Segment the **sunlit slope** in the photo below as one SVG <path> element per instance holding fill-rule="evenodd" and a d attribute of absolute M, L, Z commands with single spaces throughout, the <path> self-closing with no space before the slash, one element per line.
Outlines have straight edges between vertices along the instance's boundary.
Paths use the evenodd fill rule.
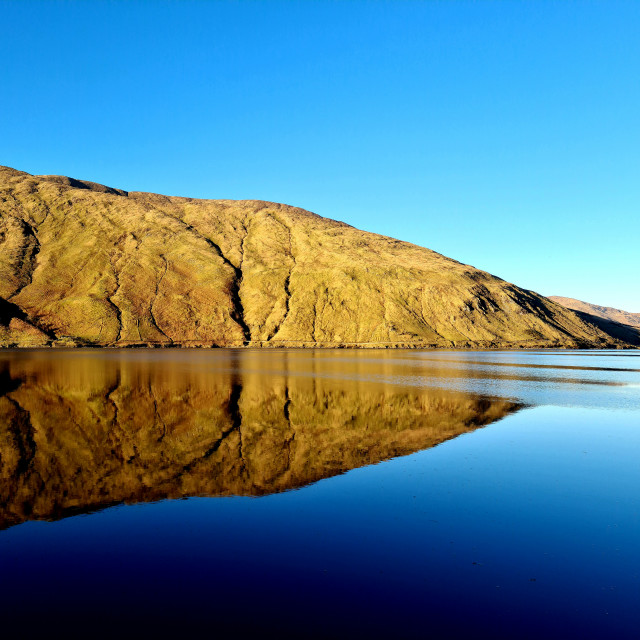
<path fill-rule="evenodd" d="M 0 345 L 73 344 L 116 345 L 151 344 L 289 346 L 331 345 L 502 346 L 602 346 L 615 343 L 608 334 L 554 302 L 427 249 L 371 233 L 293 207 L 261 201 L 199 200 L 123 191 L 61 177 L 34 176 L 7 168 L 0 168 Z"/>

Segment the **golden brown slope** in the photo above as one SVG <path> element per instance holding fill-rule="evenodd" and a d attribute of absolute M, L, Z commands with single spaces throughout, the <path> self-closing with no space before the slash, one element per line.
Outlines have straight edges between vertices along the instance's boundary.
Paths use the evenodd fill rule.
<path fill-rule="evenodd" d="M 199 200 L 123 191 L 57 176 L 34 176 L 8 168 L 0 168 L 0 296 L 4 310 L 0 316 L 0 344 L 21 346 L 71 343 L 107 346 L 143 344 L 222 346 L 369 345 L 458 346 L 601 346 L 614 343 L 608 334 L 554 302 L 424 248 L 357 229 L 290 206 L 258 201 Z"/>
<path fill-rule="evenodd" d="M 640 313 L 632 313 L 619 309 L 592 304 L 575 299 L 557 296 L 550 296 L 549 299 L 567 308 L 603 318 L 603 319 L 640 328 Z"/>

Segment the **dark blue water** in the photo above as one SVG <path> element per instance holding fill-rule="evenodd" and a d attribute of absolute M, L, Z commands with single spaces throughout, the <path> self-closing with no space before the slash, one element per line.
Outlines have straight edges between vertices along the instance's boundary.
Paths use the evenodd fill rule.
<path fill-rule="evenodd" d="M 420 392 L 432 402 L 456 402 L 449 413 L 454 420 L 466 400 L 482 399 L 484 412 L 506 400 L 511 408 L 498 411 L 496 419 L 430 447 L 272 494 L 189 498 L 122 504 L 85 514 L 88 505 L 77 504 L 78 514 L 51 521 L 15 517 L 0 534 L 0 610 L 4 628 L 30 638 L 55 627 L 72 636 L 174 636 L 178 633 L 197 633 L 212 637 L 325 637 L 636 638 L 640 621 L 640 356 L 631 352 L 600 353 L 304 352 L 288 353 L 111 354 L 42 354 L 37 357 L 7 354 L 6 385 L 8 398 L 26 398 L 41 386 L 74 396 L 60 381 L 84 356 L 93 368 L 121 368 L 141 384 L 150 382 L 137 369 L 207 370 L 207 376 L 240 376 L 245 400 L 240 402 L 243 426 L 254 420 L 257 443 L 274 427 L 265 408 L 257 419 L 247 407 L 286 377 L 301 385 L 323 381 L 354 393 L 342 399 L 333 391 L 322 398 L 329 405 L 362 397 L 373 398 L 366 409 L 370 426 L 386 409 L 377 399 L 381 389 L 393 402 L 399 420 L 416 420 L 397 398 Z M 292 385 L 287 392 L 290 421 L 303 400 Z M 32 440 L 38 445 L 38 416 L 31 408 Z M 7 505 L 17 491 L 7 479 L 4 500 Z M 33 501 L 51 499 L 45 486 L 39 487 Z M 65 429 L 92 429 L 77 419 Z M 351 455 L 342 444 L 331 457 Z M 42 401 L 55 412 L 55 401 L 48 395 Z M 5 428 L 16 418 L 5 412 Z M 108 420 L 96 411 L 96 425 Z M 73 359 L 59 366 L 54 358 Z"/>

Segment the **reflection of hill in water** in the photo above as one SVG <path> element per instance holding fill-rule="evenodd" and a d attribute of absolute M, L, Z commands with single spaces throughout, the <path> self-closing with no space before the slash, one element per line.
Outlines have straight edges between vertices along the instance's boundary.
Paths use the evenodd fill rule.
<path fill-rule="evenodd" d="M 453 392 L 395 388 L 367 382 L 299 375 L 294 364 L 270 374 L 252 372 L 246 363 L 251 357 L 229 352 L 212 366 L 205 358 L 187 367 L 167 361 L 106 354 L 21 355 L 0 361 L 0 528 L 31 519 L 54 519 L 123 502 L 129 503 L 190 496 L 261 495 L 296 488 L 355 468 L 424 449 L 499 419 L 520 408 L 516 403 Z"/>

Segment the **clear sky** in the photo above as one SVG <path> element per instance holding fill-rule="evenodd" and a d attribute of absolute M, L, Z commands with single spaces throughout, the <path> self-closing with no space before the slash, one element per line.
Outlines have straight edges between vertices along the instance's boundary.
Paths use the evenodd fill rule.
<path fill-rule="evenodd" d="M 511 1 L 497 2 L 292 2 L 37 2 L 0 0 L 0 163 L 35 174 L 62 174 L 128 189 L 197 197 L 271 200 L 299 206 L 361 228 L 421 244 L 545 295 L 562 295 L 640 313 L 640 2 Z"/>

